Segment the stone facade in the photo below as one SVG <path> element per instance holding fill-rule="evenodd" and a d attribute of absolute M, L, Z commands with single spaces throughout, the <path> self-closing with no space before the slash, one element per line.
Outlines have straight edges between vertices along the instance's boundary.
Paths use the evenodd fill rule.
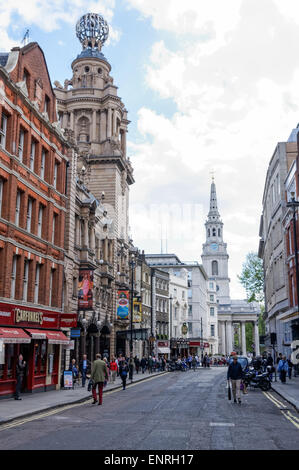
<path fill-rule="evenodd" d="M 287 352 L 288 347 L 284 340 L 286 326 L 283 321 L 289 310 L 290 305 L 289 294 L 289 286 L 286 261 L 287 259 L 287 248 L 285 240 L 283 225 L 283 221 L 287 213 L 285 194 L 285 181 L 289 170 L 296 156 L 297 144 L 297 139 L 292 131 L 289 141 L 278 143 L 269 164 L 265 184 L 263 198 L 263 210 L 260 227 L 260 232 L 259 257 L 263 259 L 264 269 L 265 314 L 266 324 L 266 346 L 271 347 L 271 333 L 276 333 L 277 339 L 277 344 L 275 347 L 280 352 Z"/>
<path fill-rule="evenodd" d="M 121 100 L 117 95 L 117 89 L 110 74 L 111 66 L 98 47 L 87 47 L 84 42 L 82 51 L 72 63 L 72 76 L 70 80 L 65 80 L 64 87 L 57 81 L 55 91 L 57 99 L 60 124 L 67 132 L 72 132 L 77 149 L 77 175 L 84 173 L 84 185 L 97 201 L 100 201 L 106 213 L 106 218 L 111 222 L 96 240 L 101 246 L 95 247 L 96 251 L 102 252 L 102 263 L 100 268 L 101 274 L 101 285 L 98 289 L 107 301 L 107 307 L 105 307 L 106 335 L 109 331 L 109 351 L 114 354 L 118 348 L 116 342 L 117 331 L 126 330 L 129 321 L 116 319 L 116 308 L 117 292 L 119 288 L 129 289 L 129 252 L 130 244 L 128 229 L 129 186 L 134 183 L 132 167 L 126 153 L 126 136 L 128 124 L 127 112 Z"/>

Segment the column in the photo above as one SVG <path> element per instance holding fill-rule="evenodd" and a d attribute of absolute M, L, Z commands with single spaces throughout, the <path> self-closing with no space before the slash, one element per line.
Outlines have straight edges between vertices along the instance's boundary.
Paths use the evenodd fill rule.
<path fill-rule="evenodd" d="M 71 111 L 70 114 L 70 129 L 74 130 L 74 111 Z"/>
<path fill-rule="evenodd" d="M 96 141 L 97 139 L 96 123 L 97 119 L 97 111 L 94 109 L 92 113 L 92 141 Z"/>
<path fill-rule="evenodd" d="M 121 133 L 121 146 L 124 158 L 125 156 L 126 158 L 126 130 L 123 130 Z"/>
<path fill-rule="evenodd" d="M 118 137 L 117 132 L 117 114 L 116 109 L 114 109 L 113 124 L 113 135 L 116 137 Z"/>
<path fill-rule="evenodd" d="M 233 350 L 232 337 L 232 323 L 231 321 L 227 321 L 226 324 L 226 344 L 227 352 L 228 356 Z"/>
<path fill-rule="evenodd" d="M 91 227 L 90 238 L 90 248 L 94 253 L 95 249 L 95 231 L 94 227 Z"/>
<path fill-rule="evenodd" d="M 106 134 L 106 110 L 101 110 L 100 113 L 100 142 L 106 140 L 107 135 Z"/>
<path fill-rule="evenodd" d="M 222 354 L 226 355 L 226 344 L 225 327 L 225 322 L 221 322 L 221 350 Z"/>
<path fill-rule="evenodd" d="M 63 113 L 62 123 L 62 127 L 64 128 L 67 128 L 68 126 L 68 114 L 65 110 Z"/>
<path fill-rule="evenodd" d="M 108 112 L 107 125 L 107 138 L 111 138 L 112 126 L 112 109 L 110 108 L 108 108 Z"/>
<path fill-rule="evenodd" d="M 108 262 L 108 240 L 109 239 L 105 238 L 104 243 L 104 261 L 107 262 Z"/>
<path fill-rule="evenodd" d="M 77 215 L 76 218 L 76 240 L 75 242 L 77 246 L 80 246 L 81 244 L 81 232 L 80 234 L 81 228 L 80 219 Z"/>
<path fill-rule="evenodd" d="M 84 247 L 88 247 L 89 243 L 89 234 L 88 223 L 88 219 L 86 218 L 84 218 Z"/>
<path fill-rule="evenodd" d="M 259 335 L 258 324 L 258 319 L 254 324 L 254 328 L 255 346 L 255 352 L 256 356 L 259 356 L 260 354 Z"/>
<path fill-rule="evenodd" d="M 242 338 L 242 355 L 245 356 L 247 355 L 246 340 L 246 323 L 247 322 L 243 321 L 241 323 L 241 328 L 242 334 L 241 332 Z"/>

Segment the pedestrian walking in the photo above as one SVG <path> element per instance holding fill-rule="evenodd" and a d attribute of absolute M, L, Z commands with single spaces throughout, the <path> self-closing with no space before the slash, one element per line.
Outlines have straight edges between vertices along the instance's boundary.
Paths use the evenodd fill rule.
<path fill-rule="evenodd" d="M 121 378 L 123 387 L 123 389 L 124 391 L 126 387 L 126 383 L 128 372 L 129 372 L 129 368 L 128 364 L 126 360 L 122 360 L 119 365 L 119 374 Z"/>
<path fill-rule="evenodd" d="M 149 357 L 148 362 L 148 368 L 149 374 L 151 374 L 153 369 L 153 359 L 150 355 Z"/>
<path fill-rule="evenodd" d="M 101 354 L 96 354 L 96 360 L 93 362 L 91 372 L 91 379 L 93 380 L 94 384 L 92 388 L 93 404 L 97 404 L 97 389 L 98 387 L 99 400 L 97 405 L 102 405 L 103 397 L 103 388 L 105 380 L 108 381 L 108 373 L 106 363 L 102 358 Z"/>
<path fill-rule="evenodd" d="M 288 361 L 287 359 L 288 367 L 288 376 L 291 381 L 292 376 L 293 364 L 291 360 L 291 356 L 290 355 Z"/>
<path fill-rule="evenodd" d="M 195 357 L 193 354 L 192 361 L 192 367 L 195 372 L 197 362 Z"/>
<path fill-rule="evenodd" d="M 132 354 L 131 354 L 128 362 L 129 370 L 129 380 L 133 381 L 133 377 L 134 365 L 134 360 Z"/>
<path fill-rule="evenodd" d="M 76 363 L 76 359 L 73 358 L 69 367 L 69 371 L 73 371 L 72 372 L 73 390 L 76 383 L 79 378 L 79 369 Z"/>
<path fill-rule="evenodd" d="M 140 366 L 140 361 L 138 357 L 136 355 L 134 360 L 136 373 L 138 374 Z"/>
<path fill-rule="evenodd" d="M 146 369 L 147 363 L 147 361 L 145 357 L 144 356 L 141 360 L 140 364 L 142 369 L 142 374 L 144 374 Z"/>
<path fill-rule="evenodd" d="M 282 356 L 282 359 L 279 361 L 277 370 L 280 374 L 280 379 L 282 383 L 286 383 L 286 378 L 288 371 L 288 363 L 286 359 L 286 356 Z"/>
<path fill-rule="evenodd" d="M 19 355 L 16 366 L 16 383 L 15 400 L 23 400 L 20 396 L 23 380 L 26 369 L 26 361 L 23 360 L 23 356 L 24 355 L 20 354 Z"/>
<path fill-rule="evenodd" d="M 86 380 L 86 376 L 89 372 L 90 374 L 91 365 L 90 361 L 87 359 L 87 355 L 85 354 L 84 354 L 81 361 L 79 365 L 79 369 L 81 374 L 82 380 L 82 387 L 85 387 Z"/>
<path fill-rule="evenodd" d="M 230 379 L 232 386 L 232 390 L 234 399 L 234 403 L 237 403 L 237 399 L 239 404 L 241 404 L 240 389 L 241 382 L 242 376 L 242 369 L 241 365 L 238 361 L 237 355 L 236 354 L 234 357 L 233 355 L 233 362 L 229 365 L 227 373 L 227 378 L 228 382 Z"/>
<path fill-rule="evenodd" d="M 115 383 L 117 373 L 118 369 L 118 367 L 116 361 L 115 356 L 112 356 L 110 363 L 110 383 Z"/>

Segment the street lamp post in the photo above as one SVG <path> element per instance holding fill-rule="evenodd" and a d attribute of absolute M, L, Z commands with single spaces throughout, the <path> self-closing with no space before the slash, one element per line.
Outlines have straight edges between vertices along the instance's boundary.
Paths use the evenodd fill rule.
<path fill-rule="evenodd" d="M 296 209 L 299 205 L 299 202 L 295 200 L 295 193 L 291 191 L 291 201 L 287 203 L 287 207 L 291 207 L 293 212 L 293 235 L 294 241 L 295 263 L 296 280 L 297 302 L 297 312 L 299 309 L 299 275 L 298 254 L 297 238 L 296 227 Z M 292 335 L 293 337 L 293 332 Z"/>
<path fill-rule="evenodd" d="M 132 254 L 130 263 L 131 269 L 131 306 L 130 325 L 130 354 L 134 353 L 133 352 L 133 309 L 134 305 L 133 301 L 134 295 L 134 276 L 135 260 L 135 256 L 133 255 Z"/>
<path fill-rule="evenodd" d="M 292 216 L 293 222 L 293 232 L 294 244 L 295 260 L 296 280 L 297 301 L 297 306 L 299 309 L 299 275 L 298 254 L 297 240 L 296 227 L 296 209 L 299 205 L 299 202 L 295 200 L 295 193 L 291 191 L 291 201 L 287 203 L 287 207 L 291 207 L 293 212 L 293 218 Z"/>
<path fill-rule="evenodd" d="M 130 311 L 131 309 L 130 322 L 130 350 L 129 369 L 129 377 L 132 383 L 133 381 L 133 362 L 132 364 L 133 358 L 133 324 L 134 302 L 134 279 L 135 259 L 135 255 L 133 254 L 132 253 L 130 262 L 131 272 L 131 299 L 130 297 L 131 303 L 130 301 L 131 306 Z"/>

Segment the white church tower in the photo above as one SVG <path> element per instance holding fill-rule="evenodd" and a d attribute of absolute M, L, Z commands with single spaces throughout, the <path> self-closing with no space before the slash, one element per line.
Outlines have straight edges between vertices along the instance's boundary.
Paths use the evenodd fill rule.
<path fill-rule="evenodd" d="M 228 261 L 229 257 L 227 253 L 227 245 L 223 240 L 223 223 L 220 217 L 217 205 L 216 185 L 213 178 L 211 186 L 210 199 L 210 208 L 207 220 L 205 224 L 206 230 L 206 241 L 203 245 L 202 261 L 205 270 L 210 280 L 216 282 L 216 288 L 218 303 L 222 305 L 230 305 L 231 301 L 230 299 L 229 284 L 230 280 L 228 276 Z"/>

